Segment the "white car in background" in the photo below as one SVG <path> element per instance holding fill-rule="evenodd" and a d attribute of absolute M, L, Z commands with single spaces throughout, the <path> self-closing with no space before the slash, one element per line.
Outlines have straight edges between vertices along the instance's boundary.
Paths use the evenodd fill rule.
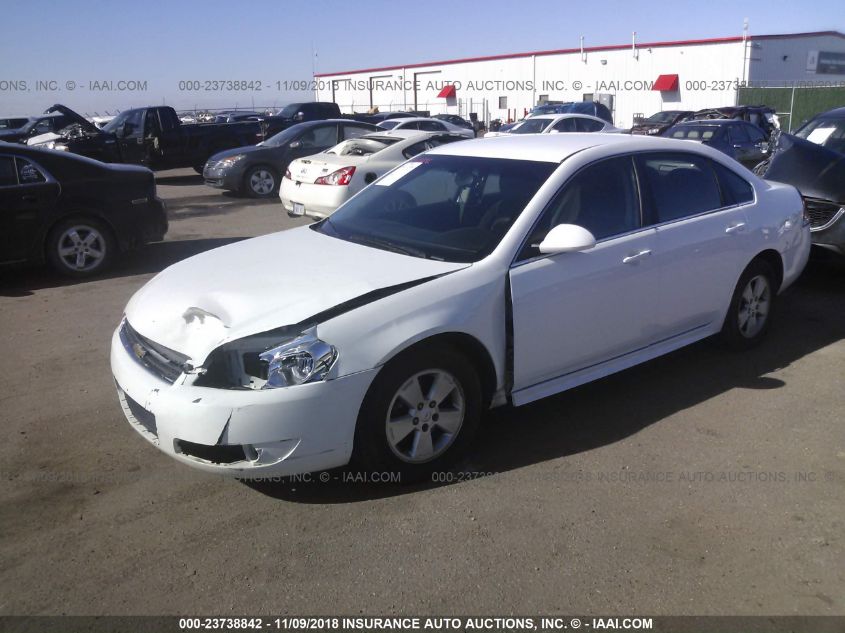
<path fill-rule="evenodd" d="M 415 130 L 433 132 L 448 132 L 462 135 L 467 138 L 474 138 L 475 134 L 474 130 L 445 121 L 439 119 L 423 117 L 409 117 L 407 118 L 401 118 L 389 119 L 377 124 L 381 129 L 398 131 Z"/>
<path fill-rule="evenodd" d="M 604 120 L 594 116 L 582 114 L 551 114 L 547 115 L 539 115 L 527 118 L 505 132 L 488 132 L 485 137 L 505 136 L 519 134 L 554 133 L 587 132 L 599 132 L 614 133 L 622 131 Z"/>
<path fill-rule="evenodd" d="M 281 185 L 279 195 L 284 208 L 291 217 L 307 216 L 317 219 L 326 217 L 357 192 L 403 162 L 421 153 L 443 144 L 466 140 L 466 137 L 449 132 L 421 132 L 417 130 L 400 130 L 368 134 L 358 138 L 347 140 L 324 152 L 291 161 Z"/>
<path fill-rule="evenodd" d="M 112 338 L 111 365 L 123 411 L 133 429 L 168 456 L 207 472 L 245 478 L 284 476 L 353 464 L 366 471 L 399 473 L 403 483 L 441 471 L 468 449 L 486 409 L 510 403 L 517 407 L 631 367 L 715 334 L 735 349 L 747 349 L 764 339 L 777 295 L 796 280 L 808 260 L 811 232 L 796 188 L 760 179 L 714 148 L 663 138 L 609 134 L 540 135 L 473 140 L 441 146 L 403 163 L 320 222 L 216 248 L 176 263 L 158 274 L 132 297 Z"/>

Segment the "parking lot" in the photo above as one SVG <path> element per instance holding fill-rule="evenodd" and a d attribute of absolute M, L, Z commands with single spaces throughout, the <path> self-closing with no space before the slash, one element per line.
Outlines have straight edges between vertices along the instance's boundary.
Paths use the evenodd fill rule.
<path fill-rule="evenodd" d="M 0 393 L 5 440 L 0 444 L 2 521 L 0 614 L 418 613 L 727 614 L 845 614 L 845 434 L 845 261 L 816 252 L 800 281 L 783 296 L 767 342 L 749 354 L 732 354 L 707 341 L 630 370 L 519 409 L 501 409 L 488 416 L 472 455 L 445 481 L 410 487 L 351 480 L 341 472 L 320 480 L 257 486 L 213 477 L 180 465 L 146 443 L 128 426 L 118 405 L 108 360 L 110 337 L 130 296 L 166 265 L 211 248 L 304 223 L 289 220 L 276 201 L 249 201 L 206 188 L 190 169 L 159 173 L 158 193 L 167 201 L 171 220 L 166 240 L 129 255 L 104 279 L 68 283 L 46 269 L 5 270 L 0 278 Z M 287 265 L 279 275 L 308 275 Z"/>

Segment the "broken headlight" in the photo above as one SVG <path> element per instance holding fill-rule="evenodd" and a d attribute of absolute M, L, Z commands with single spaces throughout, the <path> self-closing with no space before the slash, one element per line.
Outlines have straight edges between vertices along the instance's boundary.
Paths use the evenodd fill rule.
<path fill-rule="evenodd" d="M 316 337 L 316 328 L 311 328 L 297 337 L 277 347 L 267 350 L 259 355 L 260 362 L 267 366 L 267 381 L 263 388 L 266 389 L 284 387 L 324 380 L 334 364 L 338 355 L 336 348 Z"/>

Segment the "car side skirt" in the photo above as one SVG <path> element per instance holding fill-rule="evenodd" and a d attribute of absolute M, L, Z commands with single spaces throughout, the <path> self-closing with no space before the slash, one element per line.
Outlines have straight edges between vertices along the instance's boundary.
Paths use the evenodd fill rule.
<path fill-rule="evenodd" d="M 721 328 L 721 322 L 705 324 L 675 336 L 628 353 L 536 384 L 513 392 L 511 396 L 514 406 L 520 406 L 551 395 L 582 385 L 640 364 L 681 348 L 717 333 Z"/>

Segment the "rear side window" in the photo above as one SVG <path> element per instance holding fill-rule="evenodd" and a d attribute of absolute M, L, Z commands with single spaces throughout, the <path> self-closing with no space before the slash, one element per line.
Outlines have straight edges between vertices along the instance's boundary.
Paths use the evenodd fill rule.
<path fill-rule="evenodd" d="M 36 168 L 30 161 L 20 158 L 16 158 L 18 179 L 19 183 L 23 185 L 28 184 L 39 183 L 47 181 L 45 177 L 38 168 Z"/>
<path fill-rule="evenodd" d="M 714 161 L 712 164 L 717 176 L 722 195 L 724 207 L 752 202 L 754 198 L 754 194 L 752 186 L 743 178 L 728 168 Z"/>
<path fill-rule="evenodd" d="M 445 126 L 441 123 L 433 121 L 420 121 L 419 124 L 419 129 L 426 131 L 445 131 Z"/>
<path fill-rule="evenodd" d="M 322 148 L 334 146 L 337 142 L 337 125 L 324 126 L 314 127 L 304 132 L 300 139 L 302 148 Z"/>
<path fill-rule="evenodd" d="M 431 148 L 426 141 L 421 141 L 407 147 L 402 153 L 406 159 L 411 158 L 421 153 L 426 151 Z"/>
<path fill-rule="evenodd" d="M 732 125 L 729 130 L 731 140 L 735 143 L 749 143 L 751 139 L 750 138 L 747 131 L 746 126 L 742 125 Z"/>
<path fill-rule="evenodd" d="M 0 156 L 0 187 L 15 186 L 17 183 L 16 171 L 13 158 L 5 156 Z"/>
<path fill-rule="evenodd" d="M 714 171 L 709 160 L 696 155 L 680 152 L 674 153 L 646 154 L 637 157 L 638 172 L 644 189 L 648 196 L 651 222 L 662 223 L 680 219 L 722 207 L 721 195 Z"/>
<path fill-rule="evenodd" d="M 748 133 L 752 142 L 757 143 L 765 140 L 765 136 L 763 132 L 758 128 L 752 125 L 745 126 Z"/>
<path fill-rule="evenodd" d="M 372 129 L 359 126 L 351 125 L 343 125 L 344 135 L 344 139 L 354 139 L 369 133 L 372 132 Z"/>
<path fill-rule="evenodd" d="M 551 132 L 561 132 L 559 133 L 575 132 L 577 128 L 576 127 L 575 118 L 567 118 L 561 120 L 554 124 Z"/>
<path fill-rule="evenodd" d="M 596 121 L 589 119 L 578 118 L 580 119 L 576 119 L 576 127 L 578 131 L 583 132 L 596 132 L 602 129 L 604 125 Z"/>

